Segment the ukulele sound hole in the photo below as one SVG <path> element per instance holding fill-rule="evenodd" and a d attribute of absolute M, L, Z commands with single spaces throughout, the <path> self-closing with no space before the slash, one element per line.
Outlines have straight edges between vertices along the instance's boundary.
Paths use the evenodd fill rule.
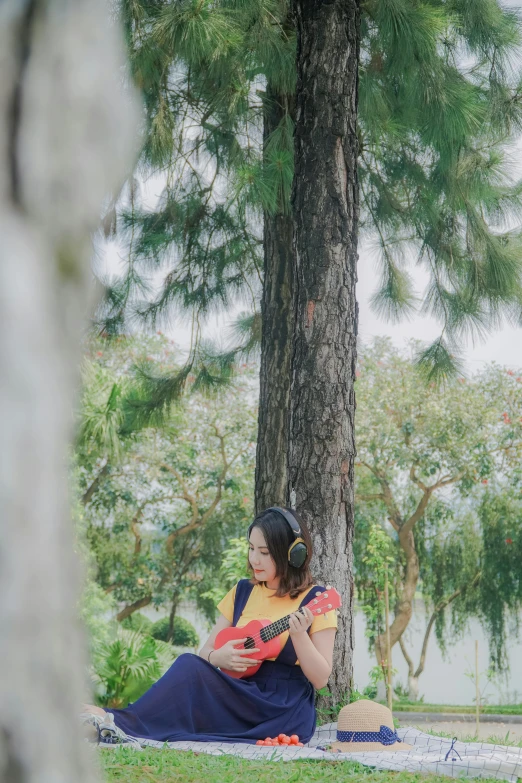
<path fill-rule="evenodd" d="M 251 649 L 255 648 L 255 643 L 253 638 L 251 637 L 247 637 L 247 639 L 244 644 L 244 648 L 247 649 Z"/>

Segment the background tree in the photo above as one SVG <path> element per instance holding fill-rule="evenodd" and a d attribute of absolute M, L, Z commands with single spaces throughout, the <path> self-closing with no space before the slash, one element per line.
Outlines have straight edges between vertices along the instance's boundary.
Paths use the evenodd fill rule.
<path fill-rule="evenodd" d="M 169 607 L 171 638 L 179 602 L 190 595 L 211 618 L 215 615 L 205 595 L 219 579 L 221 557 L 229 538 L 243 536 L 252 512 L 255 423 L 255 396 L 251 372 L 246 365 L 232 387 L 209 398 L 195 392 L 179 402 L 160 426 L 126 430 L 133 417 L 133 406 L 140 398 L 140 364 L 157 365 L 158 371 L 170 375 L 175 372 L 172 344 L 163 337 L 121 339 L 118 343 L 105 339 L 92 342 L 85 372 L 81 436 L 77 451 L 82 495 L 86 501 L 87 539 L 97 564 L 97 582 L 122 605 L 116 619 L 121 621 L 147 605 Z M 110 468 L 99 478 L 106 465 Z"/>
<path fill-rule="evenodd" d="M 0 679 L 1 780 L 55 780 L 94 781 L 88 749 L 80 741 L 78 724 L 72 719 L 84 697 L 85 652 L 77 613 L 78 565 L 74 556 L 66 471 L 80 335 L 88 308 L 90 237 L 107 191 L 119 187 L 131 164 L 138 116 L 134 92 L 121 96 L 123 56 L 116 26 L 108 23 L 105 4 L 99 0 L 34 0 L 30 3 L 5 0 L 0 17 L 0 220 L 2 236 L 0 251 L 0 399 L 1 454 L 0 465 L 0 514 L 2 521 L 0 585 L 1 663 Z M 20 742 L 21 726 L 31 742 Z"/>
<path fill-rule="evenodd" d="M 385 340 L 379 340 L 364 350 L 359 362 L 358 393 L 358 426 L 356 554 L 358 595 L 362 603 L 371 606 L 377 600 L 372 575 L 365 566 L 364 555 L 372 525 L 382 524 L 390 535 L 395 562 L 394 591 L 395 610 L 390 632 L 392 645 L 399 643 L 408 663 L 410 697 L 418 695 L 418 679 L 424 668 L 428 643 L 433 627 L 443 649 L 446 639 L 462 634 L 471 615 L 480 619 L 488 635 L 493 665 L 501 668 L 507 620 L 519 608 L 520 594 L 512 552 L 517 550 L 520 531 L 520 457 L 522 450 L 522 377 L 492 364 L 468 381 L 460 377 L 442 390 L 433 384 L 427 389 L 422 386 L 412 360 L 401 355 Z M 420 662 L 415 667 L 403 636 L 412 617 L 414 596 L 420 589 L 429 611 Z M 370 618 L 370 635 L 378 662 L 385 657 L 385 635 Z M 446 623 L 448 606 L 452 620 L 449 629 Z"/>

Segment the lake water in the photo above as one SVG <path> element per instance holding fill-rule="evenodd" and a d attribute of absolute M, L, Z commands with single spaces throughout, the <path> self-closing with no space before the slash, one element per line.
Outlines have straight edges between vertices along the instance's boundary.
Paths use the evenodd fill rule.
<path fill-rule="evenodd" d="M 464 639 L 449 647 L 447 657 L 443 658 L 432 633 L 428 649 L 425 670 L 419 680 L 419 693 L 427 703 L 474 705 L 475 683 L 467 674 L 475 670 L 475 640 L 479 641 L 479 665 L 482 699 L 485 704 L 522 703 L 522 644 L 520 639 L 512 638 L 508 643 L 508 655 L 510 662 L 509 674 L 496 682 L 487 684 L 485 673 L 488 668 L 488 647 L 486 639 L 478 622 L 472 620 L 468 633 Z M 369 681 L 369 671 L 375 664 L 374 656 L 368 652 L 363 614 L 356 613 L 355 623 L 354 682 L 361 691 Z M 425 620 L 422 614 L 422 604 L 418 603 L 407 633 L 407 650 L 417 666 L 422 643 Z M 209 632 L 205 619 L 186 603 L 180 609 L 179 614 L 187 619 L 196 627 L 202 644 Z M 399 670 L 396 679 L 403 684 L 407 684 L 407 667 L 398 645 L 393 648 L 393 667 Z M 152 610 L 144 612 L 153 620 L 157 620 L 161 615 Z"/>

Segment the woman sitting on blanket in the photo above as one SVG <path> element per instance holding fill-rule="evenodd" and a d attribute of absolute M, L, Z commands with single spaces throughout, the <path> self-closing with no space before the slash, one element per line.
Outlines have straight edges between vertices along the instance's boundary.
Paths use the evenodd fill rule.
<path fill-rule="evenodd" d="M 297 734 L 302 742 L 308 742 L 315 730 L 316 716 L 314 702 L 315 690 L 326 686 L 332 667 L 332 656 L 337 624 L 336 612 L 315 616 L 306 606 L 321 588 L 314 584 L 309 568 L 312 551 L 310 534 L 296 512 L 273 507 L 259 514 L 248 528 L 249 550 L 248 564 L 254 578 L 240 580 L 218 605 L 220 616 L 199 654 L 181 654 L 165 674 L 138 700 L 124 709 L 112 710 L 116 726 L 130 736 L 161 741 L 218 741 L 252 743 L 284 732 L 288 735 Z M 257 672 L 244 679 L 233 678 L 220 669 L 244 672 L 260 663 L 249 656 L 258 649 L 235 649 L 240 640 L 230 641 L 218 649 L 213 649 L 217 633 L 231 625 L 240 627 L 255 619 L 266 619 L 273 622 L 290 614 L 289 630 L 280 636 L 281 650 L 276 659 L 264 661 Z M 88 706 L 87 711 L 103 719 L 106 713 L 100 708 Z"/>

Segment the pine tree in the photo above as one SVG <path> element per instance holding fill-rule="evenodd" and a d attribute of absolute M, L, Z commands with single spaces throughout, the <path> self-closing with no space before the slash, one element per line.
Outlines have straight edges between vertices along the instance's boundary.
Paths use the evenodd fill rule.
<path fill-rule="evenodd" d="M 299 422 L 298 399 L 290 393 L 291 374 L 300 391 L 306 389 L 302 365 L 288 372 L 293 348 L 306 360 L 304 324 L 292 318 L 296 263 L 292 253 L 288 198 L 293 174 L 293 133 L 295 82 L 295 32 L 287 3 L 270 0 L 171 3 L 166 0 L 147 4 L 137 1 L 124 6 L 135 78 L 145 91 L 149 124 L 142 166 L 167 172 L 167 185 L 156 211 L 141 209 L 130 187 L 129 209 L 118 218 L 129 236 L 128 275 L 110 290 L 107 329 L 118 329 L 129 311 L 153 323 L 175 305 L 192 317 L 194 338 L 186 367 L 177 379 L 149 378 L 156 406 L 164 406 L 187 385 L 191 372 L 198 385 L 222 383 L 242 347 L 241 339 L 222 353 L 201 343 L 201 319 L 215 308 L 227 306 L 232 296 L 248 294 L 253 303 L 251 314 L 242 318 L 237 330 L 251 349 L 256 343 L 249 324 L 261 335 L 261 395 L 256 484 L 256 507 L 289 501 L 286 490 L 296 464 L 296 432 L 290 434 L 288 412 Z M 418 355 L 418 365 L 428 380 L 450 376 L 459 369 L 459 344 L 464 334 L 486 332 L 505 315 L 518 319 L 522 300 L 520 234 L 512 225 L 522 209 L 521 186 L 510 177 L 508 145 L 521 123 L 521 89 L 514 59 L 521 36 L 516 15 L 492 0 L 415 3 L 411 0 L 369 0 L 361 9 L 358 179 L 361 191 L 361 228 L 379 238 L 382 279 L 373 304 L 391 319 L 403 317 L 418 307 L 441 320 L 441 336 Z M 408 253 L 426 268 L 431 283 L 419 303 L 407 267 Z M 297 318 L 309 318 L 309 303 L 314 301 L 313 280 L 303 269 L 303 289 L 297 296 Z M 157 297 L 143 304 L 135 293 L 147 288 L 146 274 L 163 268 L 164 282 Z M 354 334 L 356 319 L 350 284 L 346 314 Z M 351 453 L 348 445 L 345 492 L 351 505 Z M 352 410 L 350 380 L 342 391 L 342 411 Z M 307 196 L 320 204 L 329 193 L 327 184 Z M 264 278 L 262 315 L 254 315 Z M 346 543 L 350 535 L 350 512 L 346 510 Z M 340 344 L 346 348 L 344 324 Z M 290 467 L 284 462 L 289 444 Z M 348 361 L 355 359 L 350 342 Z M 264 217 L 264 239 L 259 227 Z"/>
<path fill-rule="evenodd" d="M 495 325 L 503 313 L 517 318 L 520 307 L 519 233 L 509 229 L 520 210 L 520 188 L 510 174 L 509 143 L 521 125 L 521 88 L 515 58 L 520 37 L 516 13 L 503 9 L 496 0 L 417 3 L 403 1 L 366 3 L 362 11 L 359 120 L 360 136 L 361 228 L 378 238 L 382 263 L 382 283 L 374 299 L 375 306 L 392 319 L 402 317 L 418 306 L 442 320 L 442 335 L 419 359 L 428 372 L 447 372 L 458 365 L 458 342 L 465 332 L 479 333 Z M 127 279 L 110 292 L 115 327 L 144 275 L 164 262 L 167 271 L 159 295 L 139 312 L 153 321 L 173 303 L 202 319 L 214 307 L 226 306 L 237 293 L 247 294 L 256 308 L 261 279 L 261 219 L 287 214 L 292 173 L 295 75 L 295 33 L 287 4 L 282 2 L 222 0 L 218 3 L 123 2 L 135 79 L 145 92 L 148 124 L 141 169 L 168 172 L 166 187 L 157 209 L 146 212 L 130 197 L 131 208 L 120 215 L 119 227 L 129 230 L 129 265 Z M 420 303 L 415 298 L 405 256 L 409 252 L 430 274 L 430 287 Z M 111 212 L 107 228 L 115 226 Z M 278 224 L 277 238 L 285 236 Z"/>
<path fill-rule="evenodd" d="M 296 268 L 289 441 L 289 494 L 295 493 L 296 507 L 308 523 L 314 544 L 313 569 L 322 584 L 335 584 L 344 597 L 336 640 L 335 662 L 329 682 L 334 706 L 351 688 L 353 645 L 353 563 L 352 546 L 354 523 L 354 437 L 357 306 L 355 296 L 358 228 L 358 176 L 357 99 L 360 21 L 358 0 L 293 0 L 297 32 L 297 72 L 295 150 L 295 172 L 292 200 L 295 230 Z"/>
<path fill-rule="evenodd" d="M 143 210 L 134 183 L 124 193 L 125 208 L 118 216 L 118 232 L 128 238 L 127 274 L 109 289 L 104 326 L 111 332 L 122 328 L 126 315 L 138 315 L 151 324 L 174 308 L 192 318 L 194 341 L 187 363 L 199 383 L 198 367 L 210 383 L 230 373 L 231 363 L 243 347 L 250 351 L 262 340 L 261 404 L 257 491 L 258 507 L 279 499 L 285 481 L 271 477 L 285 473 L 281 432 L 286 428 L 289 403 L 289 356 L 292 334 L 289 195 L 293 172 L 293 138 L 295 75 L 295 32 L 286 2 L 222 0 L 218 3 L 137 2 L 122 4 L 134 77 L 145 93 L 148 123 L 140 171 L 165 172 L 166 186 L 156 209 Z M 521 87 L 514 61 L 520 30 L 514 13 L 501 8 L 496 0 L 481 0 L 471 6 L 461 0 L 446 4 L 401 1 L 366 3 L 362 9 L 359 126 L 359 179 L 361 187 L 361 229 L 379 239 L 382 279 L 373 305 L 390 319 L 399 319 L 419 308 L 442 321 L 441 336 L 418 356 L 428 378 L 453 374 L 459 368 L 459 346 L 464 334 L 483 334 L 503 317 L 520 318 L 520 235 L 513 227 L 521 208 L 520 185 L 510 177 L 509 143 L 521 125 Z M 236 341 L 224 354 L 201 345 L 201 321 L 210 311 L 227 306 L 238 294 L 250 302 L 250 311 L 237 322 Z M 430 282 L 424 298 L 416 300 L 407 261 L 414 258 L 427 270 Z M 185 387 L 188 371 L 175 384 L 161 383 L 165 401 Z M 164 278 L 158 296 L 150 295 L 150 277 L 160 269 Z M 105 224 L 108 233 L 115 228 L 115 211 L 110 209 Z M 262 297 L 262 319 L 256 310 Z"/>

